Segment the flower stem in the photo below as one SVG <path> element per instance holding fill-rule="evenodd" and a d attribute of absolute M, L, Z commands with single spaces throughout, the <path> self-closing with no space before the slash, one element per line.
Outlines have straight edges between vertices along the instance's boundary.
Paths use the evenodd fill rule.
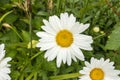
<path fill-rule="evenodd" d="M 82 76 L 82 74 L 78 73 L 70 73 L 72 74 L 67 74 L 63 75 L 53 76 L 49 77 L 50 80 L 60 80 L 72 78 L 76 78 L 80 76 Z"/>
<path fill-rule="evenodd" d="M 33 80 L 37 80 L 37 71 L 34 75 L 34 76 Z"/>
<path fill-rule="evenodd" d="M 35 54 L 35 55 L 31 57 L 31 61 L 32 60 L 39 55 L 45 51 L 42 51 Z"/>
<path fill-rule="evenodd" d="M 98 36 L 93 38 L 94 40 L 99 38 L 106 35 L 104 34 L 106 33 L 102 34 Z"/>
<path fill-rule="evenodd" d="M 11 28 L 17 35 L 22 41 L 23 39 L 17 31 L 17 30 L 12 27 Z"/>
<path fill-rule="evenodd" d="M 29 22 L 30 34 L 30 49 L 31 47 L 30 51 L 32 54 L 32 23 L 31 22 L 32 18 L 32 14 L 30 12 L 29 14 Z"/>
<path fill-rule="evenodd" d="M 27 80 L 31 80 L 32 78 L 36 73 L 37 72 L 33 72 L 25 79 Z"/>
<path fill-rule="evenodd" d="M 24 74 L 21 74 L 20 78 L 18 79 L 20 80 L 24 80 Z"/>

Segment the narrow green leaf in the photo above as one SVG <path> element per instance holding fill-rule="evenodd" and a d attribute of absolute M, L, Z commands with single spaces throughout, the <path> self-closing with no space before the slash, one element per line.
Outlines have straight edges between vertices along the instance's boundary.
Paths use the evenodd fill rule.
<path fill-rule="evenodd" d="M 14 11 L 10 11 L 6 13 L 0 18 L 0 24 L 4 18 L 8 15 Z"/>
<path fill-rule="evenodd" d="M 70 74 L 66 74 L 62 75 L 54 76 L 49 77 L 50 80 L 62 80 L 64 79 L 75 78 L 83 75 L 79 73 L 72 73 Z"/>

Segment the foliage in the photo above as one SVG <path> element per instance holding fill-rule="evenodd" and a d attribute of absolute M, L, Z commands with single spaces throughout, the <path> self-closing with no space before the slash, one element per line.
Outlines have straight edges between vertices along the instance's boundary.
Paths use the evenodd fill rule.
<path fill-rule="evenodd" d="M 55 76 L 67 74 L 74 73 L 78 72 L 84 65 L 84 63 L 80 61 L 74 62 L 73 62 L 71 66 L 64 65 L 64 64 L 59 68 L 56 67 L 55 61 L 47 62 L 44 58 L 44 52 L 39 50 L 38 48 L 28 48 L 28 44 L 33 40 L 38 41 L 38 37 L 36 36 L 36 32 L 41 30 L 41 26 L 43 25 L 42 19 L 48 19 L 49 16 L 54 15 L 58 15 L 63 12 L 66 12 L 74 14 L 78 21 L 82 23 L 90 23 L 90 29 L 86 30 L 85 34 L 92 35 L 94 40 L 94 42 L 92 45 L 94 49 L 91 52 L 87 51 L 83 51 L 87 61 L 89 61 L 92 56 L 96 57 L 97 58 L 103 57 L 107 59 L 108 58 L 115 62 L 116 69 L 120 69 L 120 34 L 120 16 L 118 16 L 120 9 L 120 1 L 118 0 L 109 0 L 115 9 L 114 10 L 108 5 L 107 0 L 52 0 L 53 4 L 48 2 L 48 0 L 31 0 L 31 5 L 32 6 L 27 5 L 27 1 L 30 1 L 28 0 L 0 0 L 0 43 L 5 43 L 6 49 L 6 56 L 8 56 L 12 57 L 12 61 L 10 62 L 11 66 L 11 74 L 12 80 L 47 80 L 51 79 L 51 76 Z M 95 27 L 99 27 L 101 31 L 97 32 L 94 32 L 93 29 Z M 76 78 L 68 79 L 66 80 L 77 80 L 77 76 Z M 32 9 L 30 12 L 30 6 Z"/>
<path fill-rule="evenodd" d="M 111 34 L 106 46 L 106 48 L 112 50 L 116 50 L 120 48 L 120 35 L 119 37 L 120 31 L 120 26 L 119 28 L 120 24 L 120 23 L 118 23 L 113 27 L 115 28 L 112 32 L 112 34 Z M 112 45 L 112 46 L 111 47 L 111 45 Z"/>

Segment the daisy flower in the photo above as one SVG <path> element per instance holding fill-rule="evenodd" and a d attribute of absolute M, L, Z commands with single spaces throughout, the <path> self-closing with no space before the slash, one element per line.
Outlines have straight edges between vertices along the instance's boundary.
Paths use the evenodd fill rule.
<path fill-rule="evenodd" d="M 77 22 L 76 23 L 76 18 L 75 18 L 72 13 L 69 17 L 68 13 L 61 13 L 60 16 L 60 18 L 55 15 L 54 16 L 50 16 L 48 22 L 47 20 L 43 20 L 44 26 L 40 27 L 45 31 L 41 31 L 36 33 L 38 37 L 40 37 L 38 44 L 35 46 L 40 47 L 40 50 L 47 50 L 45 54 L 45 59 L 46 57 L 48 61 L 51 61 L 55 59 L 56 58 L 57 67 L 61 67 L 60 66 L 63 61 L 64 65 L 66 63 L 69 65 L 71 65 L 72 59 L 75 61 L 77 61 L 77 59 L 84 61 L 82 60 L 84 60 L 84 56 L 81 50 L 81 49 L 88 50 L 92 50 L 91 43 L 93 42 L 92 37 L 87 35 L 81 34 L 84 30 L 85 31 L 89 26 L 89 24 L 85 24 Z"/>
<path fill-rule="evenodd" d="M 10 76 L 9 75 L 10 71 L 11 73 L 9 66 L 10 68 L 10 64 L 7 63 L 12 59 L 9 57 L 4 58 L 5 55 L 4 44 L 0 44 L 0 80 L 11 80 Z"/>
<path fill-rule="evenodd" d="M 92 57 L 90 63 L 86 61 L 85 62 L 86 67 L 83 68 L 83 70 L 80 70 L 80 74 L 83 74 L 83 76 L 81 76 L 79 80 L 120 80 L 120 77 L 118 75 L 120 74 L 120 70 L 115 70 L 115 67 L 113 66 L 114 64 L 114 62 L 110 62 L 110 60 L 109 59 L 105 60 L 102 58 L 99 60 L 96 59 Z"/>

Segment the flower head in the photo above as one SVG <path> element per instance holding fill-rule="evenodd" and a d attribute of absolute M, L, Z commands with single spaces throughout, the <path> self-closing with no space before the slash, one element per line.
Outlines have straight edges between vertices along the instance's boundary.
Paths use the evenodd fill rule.
<path fill-rule="evenodd" d="M 80 72 L 80 73 L 84 75 L 82 76 L 81 76 L 79 80 L 120 80 L 120 77 L 118 75 L 120 74 L 120 70 L 115 70 L 115 66 L 114 68 L 113 64 L 114 66 L 114 62 L 110 62 L 110 60 L 109 59 L 105 60 L 102 58 L 100 60 L 94 59 L 96 58 L 91 58 L 91 59 L 90 63 L 85 61 L 86 68 L 85 66 L 82 71 L 81 69 Z"/>
<path fill-rule="evenodd" d="M 10 64 L 7 63 L 12 59 L 9 57 L 4 58 L 5 56 L 4 44 L 1 44 L 0 47 L 0 80 L 11 80 L 10 76 L 9 75 L 10 71 L 11 73 L 9 66 L 10 68 Z"/>
<path fill-rule="evenodd" d="M 81 34 L 84 30 L 85 31 L 89 26 L 89 24 L 85 24 L 77 22 L 76 23 L 76 18 L 75 18 L 72 13 L 69 17 L 68 13 L 61 13 L 59 19 L 55 14 L 54 16 L 50 16 L 48 22 L 47 20 L 43 20 L 43 21 L 45 25 L 41 27 L 44 31 L 38 32 L 37 31 L 37 36 L 41 38 L 39 40 L 40 42 L 35 46 L 40 47 L 40 50 L 47 50 L 45 54 L 45 59 L 46 57 L 48 61 L 51 61 L 55 59 L 56 57 L 57 67 L 61 67 L 60 66 L 63 60 L 64 65 L 66 62 L 69 65 L 71 65 L 72 59 L 75 61 L 77 61 L 76 57 L 77 59 L 78 57 L 78 59 L 83 61 L 84 60 L 84 56 L 81 50 L 81 49 L 88 50 L 92 50 L 91 43 L 93 42 L 92 37 L 87 35 Z"/>

